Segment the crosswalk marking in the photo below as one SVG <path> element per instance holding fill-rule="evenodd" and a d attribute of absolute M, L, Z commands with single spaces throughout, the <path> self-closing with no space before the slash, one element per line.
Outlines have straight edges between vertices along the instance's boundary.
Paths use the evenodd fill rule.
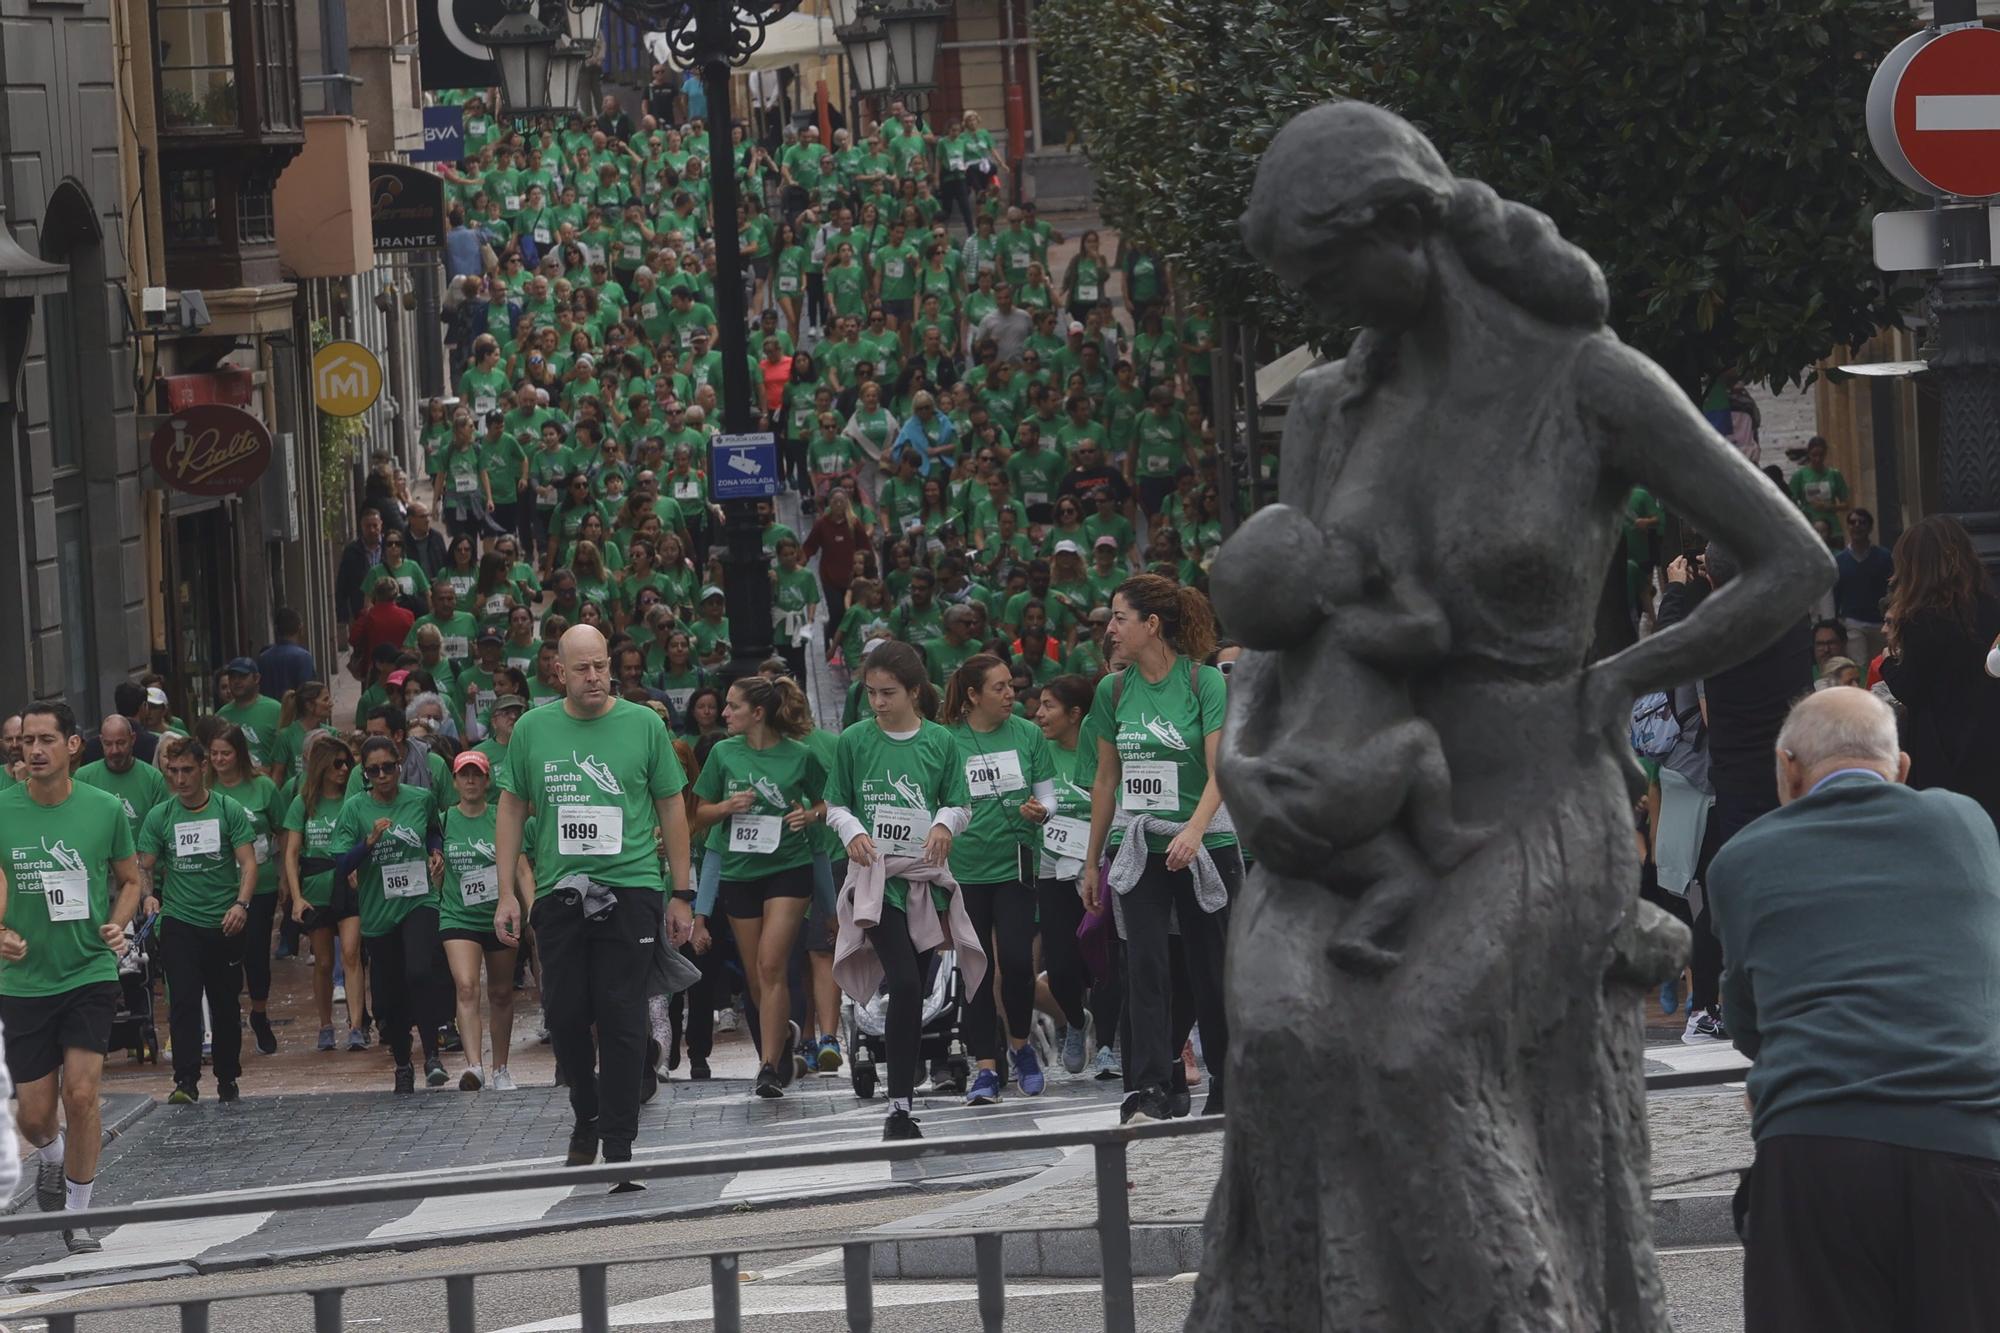
<path fill-rule="evenodd" d="M 739 1172 L 730 1178 L 719 1196 L 725 1200 L 739 1200 L 773 1195 L 821 1197 L 846 1189 L 889 1182 L 892 1178 L 892 1162 L 882 1161 L 840 1164 L 821 1167 Z"/>
<path fill-rule="evenodd" d="M 115 1228 L 102 1237 L 103 1250 L 97 1254 L 67 1257 L 19 1269 L 5 1275 L 9 1281 L 56 1275 L 68 1276 L 111 1269 L 140 1267 L 189 1259 L 211 1248 L 239 1241 L 262 1227 L 274 1214 L 268 1211 L 222 1217 L 127 1225 Z"/>
<path fill-rule="evenodd" d="M 410 1213 L 374 1228 L 369 1234 L 369 1239 L 388 1239 L 412 1236 L 430 1236 L 462 1231 L 483 1231 L 542 1219 L 551 1208 L 571 1196 L 574 1187 L 560 1186 L 486 1195 L 423 1199 Z"/>
<path fill-rule="evenodd" d="M 844 1288 L 839 1285 L 794 1285 L 751 1283 L 740 1287 L 741 1312 L 745 1317 L 843 1312 L 846 1308 Z M 712 1318 L 711 1291 L 706 1284 L 612 1308 L 609 1321 L 612 1327 L 705 1322 Z M 977 1285 L 967 1282 L 943 1283 L 875 1283 L 872 1298 L 875 1309 L 974 1302 L 977 1298 Z M 1101 1288 L 1096 1282 L 1008 1285 L 1008 1301 L 1055 1295 L 1096 1295 Z M 498 1333 L 565 1333 L 582 1328 L 580 1317 L 573 1315 L 505 1328 Z M 1138 1283 L 1135 1291 L 1159 1284 Z"/>

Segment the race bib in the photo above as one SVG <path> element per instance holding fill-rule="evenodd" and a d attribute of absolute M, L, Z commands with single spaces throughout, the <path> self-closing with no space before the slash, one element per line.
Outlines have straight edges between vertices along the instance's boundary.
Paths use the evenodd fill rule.
<path fill-rule="evenodd" d="M 485 614 L 490 617 L 503 617 L 509 614 L 508 598 L 503 594 L 489 595 L 485 602 Z"/>
<path fill-rule="evenodd" d="M 1172 458 L 1158 453 L 1147 456 L 1147 471 L 1151 474 L 1165 474 L 1170 470 L 1173 462 Z"/>
<path fill-rule="evenodd" d="M 459 473 L 454 473 L 452 478 L 454 491 L 461 494 L 477 492 L 479 487 L 477 474 Z"/>
<path fill-rule="evenodd" d="M 962 172 L 965 168 L 966 164 L 966 159 L 961 155 L 954 155 L 948 159 L 948 164 L 951 170 Z"/>
<path fill-rule="evenodd" d="M 767 855 L 777 852 L 782 836 L 782 816 L 772 815 L 734 814 L 731 819 L 730 850 L 739 853 L 758 855 Z"/>
<path fill-rule="evenodd" d="M 504 208 L 510 212 L 519 212 L 522 206 L 522 197 L 517 194 L 504 195 Z"/>
<path fill-rule="evenodd" d="M 498 899 L 498 881 L 497 866 L 487 866 L 466 873 L 460 877 L 461 901 L 468 906 L 496 903 Z"/>
<path fill-rule="evenodd" d="M 447 658 L 462 659 L 469 656 L 469 645 L 467 639 L 463 636 L 450 636 L 442 639 L 442 646 L 444 654 Z"/>
<path fill-rule="evenodd" d="M 1809 503 L 1820 506 L 1830 503 L 1832 496 L 1832 488 L 1830 483 L 1822 481 L 1809 483 L 1805 485 L 1803 489 L 1805 498 Z"/>
<path fill-rule="evenodd" d="M 552 235 L 547 227 L 538 227 L 533 230 L 533 235 L 538 245 L 545 246 L 552 243 Z"/>
<path fill-rule="evenodd" d="M 671 689 L 664 691 L 672 708 L 677 714 L 685 712 L 688 702 L 696 692 L 694 686 L 682 689 Z"/>
<path fill-rule="evenodd" d="M 404 596 L 414 596 L 415 584 L 414 575 L 397 576 L 396 581 Z"/>
<path fill-rule="evenodd" d="M 885 806 L 875 809 L 870 836 L 881 854 L 909 857 L 922 856 L 924 841 L 933 819 L 926 811 L 911 808 Z"/>
<path fill-rule="evenodd" d="M 49 921 L 54 922 L 82 921 L 88 916 L 88 876 L 85 870 L 45 870 L 40 872 L 39 877 Z"/>
<path fill-rule="evenodd" d="M 649 302 L 640 306 L 639 313 L 642 320 L 652 320 L 658 317 L 658 309 L 655 303 Z"/>
<path fill-rule="evenodd" d="M 1086 820 L 1051 815 L 1043 827 L 1042 844 L 1046 852 L 1059 858 L 1070 859 L 1081 859 L 1087 849 L 1090 827 Z"/>
<path fill-rule="evenodd" d="M 559 854 L 566 856 L 616 856 L 623 850 L 623 809 L 613 806 L 581 805 L 563 805 L 555 810 Z"/>
<path fill-rule="evenodd" d="M 1178 765 L 1170 761 L 1133 761 L 1123 764 L 1121 778 L 1122 809 L 1137 812 L 1173 812 L 1178 810 L 1180 802 Z"/>
<path fill-rule="evenodd" d="M 466 122 L 466 130 L 471 134 L 477 136 L 486 134 L 489 125 L 485 118 L 474 117 Z"/>
<path fill-rule="evenodd" d="M 1047 505 L 1050 499 L 1049 493 L 1045 491 L 1027 491 L 1024 496 L 1025 504 L 1031 508 Z"/>
<path fill-rule="evenodd" d="M 476 395 L 474 402 L 475 413 L 482 417 L 496 408 L 498 400 L 495 396 L 488 394 Z"/>
<path fill-rule="evenodd" d="M 1012 751 L 973 755 L 965 761 L 966 780 L 971 795 L 975 797 L 998 797 L 1008 792 L 1022 790 L 1026 785 L 1018 754 Z"/>
<path fill-rule="evenodd" d="M 1091 284 L 1079 283 L 1077 287 L 1077 299 L 1083 303 L 1095 303 L 1099 298 L 1099 288 L 1097 284 Z"/>
<path fill-rule="evenodd" d="M 796 276 L 786 275 L 780 275 L 778 282 L 778 290 L 782 293 L 797 293 L 799 289 L 799 280 Z"/>
<path fill-rule="evenodd" d="M 258 834 L 253 841 L 253 853 L 256 863 L 261 866 L 269 862 L 271 849 L 269 834 Z"/>
<path fill-rule="evenodd" d="M 696 501 L 700 499 L 701 488 L 699 481 L 675 482 L 673 489 L 673 495 L 676 500 Z"/>
<path fill-rule="evenodd" d="M 390 898 L 413 898 L 426 896 L 430 889 L 427 863 L 421 860 L 392 863 L 384 866 L 381 872 L 383 896 Z"/>
<path fill-rule="evenodd" d="M 220 821 L 216 818 L 175 824 L 175 857 L 218 854 L 221 850 Z"/>
<path fill-rule="evenodd" d="M 558 492 L 556 487 L 551 485 L 540 485 L 535 488 L 535 493 L 538 506 L 545 507 L 553 507 L 558 501 Z"/>
<path fill-rule="evenodd" d="M 885 262 L 885 275 L 891 279 L 900 280 L 904 277 L 905 271 L 904 260 L 891 258 Z"/>

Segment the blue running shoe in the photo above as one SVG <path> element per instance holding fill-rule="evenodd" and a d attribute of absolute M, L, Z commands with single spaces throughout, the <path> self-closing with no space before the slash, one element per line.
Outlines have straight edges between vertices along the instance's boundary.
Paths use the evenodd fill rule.
<path fill-rule="evenodd" d="M 998 1071 L 989 1069 L 980 1069 L 965 1096 L 965 1104 L 971 1106 L 998 1104 L 1000 1098 L 1000 1084 Z"/>
<path fill-rule="evenodd" d="M 1029 1096 L 1038 1096 L 1044 1091 L 1045 1077 L 1033 1044 L 1029 1042 L 1012 1052 L 1011 1057 L 1015 1077 L 1023 1094 Z"/>

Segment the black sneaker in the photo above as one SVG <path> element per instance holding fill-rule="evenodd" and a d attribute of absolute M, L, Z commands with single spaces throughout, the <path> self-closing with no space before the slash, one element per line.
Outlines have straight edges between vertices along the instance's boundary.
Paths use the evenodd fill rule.
<path fill-rule="evenodd" d="M 267 1056 L 274 1055 L 278 1048 L 278 1043 L 267 1014 L 254 1011 L 249 1015 L 249 1025 L 253 1034 L 256 1048 L 260 1054 Z"/>
<path fill-rule="evenodd" d="M 233 1080 L 219 1080 L 217 1086 L 217 1100 L 222 1103 L 236 1103 L 240 1098 L 240 1090 L 237 1082 Z"/>
<path fill-rule="evenodd" d="M 463 1052 L 462 1039 L 454 1022 L 440 1027 L 438 1031 L 438 1044 L 441 1051 L 447 1053 Z"/>
<path fill-rule="evenodd" d="M 791 1084 L 796 1073 L 798 1047 L 801 1039 L 801 1030 L 797 1023 L 788 1020 L 782 1049 L 777 1060 L 773 1061 L 771 1066 L 779 1075 L 781 1086 Z"/>
<path fill-rule="evenodd" d="M 1120 1110 L 1120 1125 L 1164 1122 L 1172 1117 L 1165 1096 L 1156 1090 L 1148 1089 L 1130 1094 L 1123 1100 Z"/>
<path fill-rule="evenodd" d="M 199 1098 L 198 1086 L 192 1083 L 177 1083 L 168 1099 L 169 1104 L 178 1106 L 194 1104 Z"/>
<path fill-rule="evenodd" d="M 632 1155 L 630 1142 L 607 1140 L 603 1144 L 602 1159 L 606 1164 L 630 1163 Z M 622 1181 L 612 1186 L 609 1192 L 614 1195 L 645 1191 L 646 1187 L 641 1183 L 634 1181 Z"/>
<path fill-rule="evenodd" d="M 102 1243 L 85 1228 L 79 1227 L 62 1231 L 61 1236 L 69 1254 L 74 1255 L 98 1253 L 103 1249 Z"/>
<path fill-rule="evenodd" d="M 897 1109 L 891 1111 L 886 1120 L 883 1133 L 883 1141 L 888 1142 L 923 1139 L 923 1135 L 919 1127 L 920 1123 L 908 1111 Z"/>
<path fill-rule="evenodd" d="M 60 1160 L 53 1162 L 38 1160 L 35 1192 L 37 1207 L 42 1212 L 64 1211 L 66 1200 L 66 1189 L 64 1163 Z"/>
<path fill-rule="evenodd" d="M 766 1063 L 760 1067 L 756 1080 L 755 1093 L 759 1098 L 774 1099 L 784 1096 L 783 1088 L 776 1071 L 771 1064 Z"/>
<path fill-rule="evenodd" d="M 1168 1116 L 1172 1118 L 1186 1118 L 1190 1113 L 1192 1108 L 1190 1091 L 1186 1082 L 1185 1070 L 1177 1061 L 1170 1077 L 1169 1087 L 1164 1097 L 1164 1104 Z"/>
<path fill-rule="evenodd" d="M 599 1141 L 597 1133 L 597 1121 L 593 1119 L 575 1126 L 570 1137 L 566 1159 L 566 1166 L 588 1166 L 594 1164 L 597 1158 Z"/>
<path fill-rule="evenodd" d="M 415 1071 L 413 1066 L 408 1064 L 402 1064 L 397 1066 L 395 1070 L 393 1090 L 395 1094 L 413 1094 L 415 1086 Z"/>
<path fill-rule="evenodd" d="M 709 1063 L 705 1059 L 689 1056 L 690 1079 L 697 1081 L 706 1081 L 712 1078 Z"/>
<path fill-rule="evenodd" d="M 449 1075 L 440 1059 L 433 1057 L 426 1062 L 426 1084 L 431 1087 L 440 1087 L 449 1081 Z"/>

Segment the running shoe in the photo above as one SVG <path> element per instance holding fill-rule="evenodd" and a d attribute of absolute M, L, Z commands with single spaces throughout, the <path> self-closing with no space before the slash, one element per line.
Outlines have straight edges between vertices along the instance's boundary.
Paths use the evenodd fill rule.
<path fill-rule="evenodd" d="M 240 1100 L 240 1090 L 237 1082 L 233 1080 L 219 1080 L 217 1084 L 217 1101 L 223 1103 L 234 1103 Z"/>
<path fill-rule="evenodd" d="M 427 1086 L 436 1087 L 442 1086 L 449 1081 L 449 1075 L 440 1059 L 433 1057 L 427 1061 L 425 1069 Z"/>
<path fill-rule="evenodd" d="M 64 1211 L 66 1194 L 64 1163 L 59 1159 L 55 1161 L 38 1160 L 35 1195 L 38 1209 L 43 1212 Z"/>
<path fill-rule="evenodd" d="M 1045 1088 L 1045 1076 L 1034 1043 L 1030 1042 L 1011 1052 L 1011 1059 L 1015 1079 L 1019 1084 L 1021 1092 L 1027 1096 L 1039 1096 Z"/>
<path fill-rule="evenodd" d="M 462 1073 L 458 1084 L 460 1091 L 479 1091 L 485 1083 L 484 1072 L 481 1066 L 475 1065 L 469 1065 Z"/>
<path fill-rule="evenodd" d="M 103 1248 L 102 1243 L 85 1228 L 78 1227 L 64 1230 L 61 1235 L 69 1254 L 74 1255 L 89 1254 L 101 1252 Z"/>
<path fill-rule="evenodd" d="M 199 1095 L 198 1087 L 193 1084 L 183 1084 L 177 1083 L 168 1099 L 170 1105 L 190 1105 L 198 1101 Z"/>
<path fill-rule="evenodd" d="M 463 1043 L 455 1022 L 440 1026 L 438 1030 L 439 1050 L 444 1053 L 459 1053 L 463 1051 Z"/>
<path fill-rule="evenodd" d="M 346 1002 L 346 986 L 344 981 L 334 984 L 332 995 L 332 1002 L 337 1004 Z"/>
<path fill-rule="evenodd" d="M 979 1069 L 964 1097 L 965 1104 L 971 1106 L 990 1105 L 997 1104 L 1000 1099 L 1000 1078 L 997 1070 Z"/>
<path fill-rule="evenodd" d="M 1130 1094 L 1123 1100 L 1120 1110 L 1120 1125 L 1153 1123 L 1166 1121 L 1170 1116 L 1164 1097 L 1158 1091 L 1149 1089 Z"/>
<path fill-rule="evenodd" d="M 889 1142 L 923 1139 L 923 1135 L 919 1127 L 920 1123 L 907 1110 L 895 1109 L 890 1112 L 885 1122 L 882 1141 Z"/>
<path fill-rule="evenodd" d="M 404 1095 L 413 1094 L 415 1086 L 415 1075 L 414 1066 L 407 1064 L 400 1064 L 395 1069 L 393 1090 L 395 1094 Z"/>
<path fill-rule="evenodd" d="M 1072 1025 L 1063 1029 L 1061 1044 L 1061 1062 L 1065 1071 L 1073 1075 L 1082 1074 L 1087 1062 L 1087 1032 L 1083 1026 Z"/>
<path fill-rule="evenodd" d="M 1192 1111 L 1191 1095 L 1183 1068 L 1177 1067 L 1171 1070 L 1169 1086 L 1163 1098 L 1165 1109 L 1169 1118 L 1186 1118 Z"/>
<path fill-rule="evenodd" d="M 778 1073 L 782 1086 L 791 1084 L 796 1074 L 798 1066 L 797 1054 L 802 1036 L 799 1023 L 788 1020 L 785 1037 L 779 1057 L 774 1063 L 774 1069 Z"/>
<path fill-rule="evenodd" d="M 256 1048 L 260 1054 L 267 1056 L 274 1055 L 278 1048 L 278 1043 L 267 1014 L 254 1011 L 249 1015 L 249 1025 L 254 1036 Z"/>
<path fill-rule="evenodd" d="M 1666 1016 L 1671 1016 L 1679 1011 L 1681 1000 L 1679 989 L 1681 980 L 1678 976 L 1662 983 L 1659 992 L 1659 1002 L 1661 1013 Z"/>
<path fill-rule="evenodd" d="M 493 1070 L 491 1080 L 488 1086 L 492 1090 L 498 1092 L 510 1092 L 517 1091 L 518 1087 L 509 1070 L 506 1066 L 498 1066 Z"/>
<path fill-rule="evenodd" d="M 1122 1079 L 1122 1069 L 1114 1047 L 1107 1045 L 1099 1048 L 1096 1054 L 1093 1071 L 1094 1080 L 1101 1081 Z"/>
<path fill-rule="evenodd" d="M 689 1056 L 689 1062 L 690 1072 L 689 1076 L 691 1080 L 700 1081 L 706 1081 L 712 1078 L 709 1064 L 706 1059 Z"/>
<path fill-rule="evenodd" d="M 775 1099 L 783 1096 L 783 1087 L 773 1066 L 767 1063 L 759 1068 L 754 1090 L 757 1097 L 768 1099 Z"/>
<path fill-rule="evenodd" d="M 565 1165 L 576 1167 L 592 1165 L 596 1160 L 599 1142 L 597 1131 L 597 1122 L 595 1118 L 578 1124 L 574 1127 L 570 1137 Z"/>
<path fill-rule="evenodd" d="M 1729 1040 L 1728 1033 L 1720 1017 L 1710 1010 L 1691 1010 L 1681 1040 L 1686 1045 L 1699 1045 Z"/>
<path fill-rule="evenodd" d="M 323 1026 L 319 1031 L 317 1042 L 317 1051 L 322 1052 L 335 1051 L 337 1044 L 334 1026 Z"/>
<path fill-rule="evenodd" d="M 350 1028 L 347 1046 L 347 1051 L 356 1052 L 366 1050 L 369 1045 L 369 1038 L 367 1032 L 364 1028 Z"/>
<path fill-rule="evenodd" d="M 839 1040 L 830 1034 L 819 1037 L 814 1062 L 818 1072 L 827 1073 L 838 1071 L 842 1066 L 843 1056 Z"/>

